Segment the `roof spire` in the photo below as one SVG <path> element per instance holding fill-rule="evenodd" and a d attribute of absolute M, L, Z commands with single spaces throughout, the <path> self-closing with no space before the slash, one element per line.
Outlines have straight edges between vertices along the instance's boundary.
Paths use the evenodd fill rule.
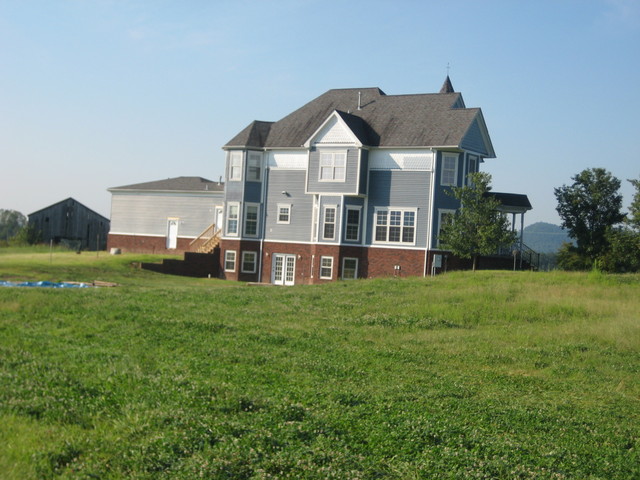
<path fill-rule="evenodd" d="M 451 82 L 448 73 L 445 81 L 442 86 L 439 93 L 453 93 L 455 92 Z"/>

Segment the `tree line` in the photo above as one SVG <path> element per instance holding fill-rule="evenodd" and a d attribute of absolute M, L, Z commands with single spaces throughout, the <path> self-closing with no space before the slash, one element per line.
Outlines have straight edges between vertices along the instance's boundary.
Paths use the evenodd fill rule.
<path fill-rule="evenodd" d="M 576 244 L 565 243 L 557 253 L 557 264 L 559 268 L 567 270 L 585 270 L 596 269 L 607 272 L 640 272 L 640 180 L 627 180 L 636 188 L 628 214 L 622 211 L 621 181 L 603 168 L 587 169 L 572 177 L 573 183 L 553 189 L 558 204 L 556 208 L 562 222 L 561 226 L 568 231 L 570 237 Z M 461 206 L 456 212 L 443 218 L 438 239 L 442 248 L 461 258 L 472 259 L 474 271 L 479 256 L 495 254 L 500 246 L 517 249 L 516 234 L 511 228 L 507 219 L 499 210 L 499 200 L 487 194 L 491 191 L 491 176 L 486 172 L 470 173 L 468 185 L 452 188 L 448 193 L 459 201 Z"/>

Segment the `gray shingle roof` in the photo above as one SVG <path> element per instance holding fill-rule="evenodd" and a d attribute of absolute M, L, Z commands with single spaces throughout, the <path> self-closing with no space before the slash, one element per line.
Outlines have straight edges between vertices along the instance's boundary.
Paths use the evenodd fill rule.
<path fill-rule="evenodd" d="M 348 116 L 348 125 L 358 129 L 354 133 L 361 139 L 366 139 L 365 145 L 377 147 L 461 147 L 465 136 L 474 123 L 479 122 L 484 127 L 481 110 L 477 108 L 465 108 L 461 93 L 418 94 L 410 95 L 387 95 L 377 87 L 357 89 L 336 89 L 328 91 L 277 122 L 254 122 L 227 143 L 224 148 L 256 147 L 261 148 L 300 148 L 333 111 L 338 111 L 343 117 Z M 489 141 L 487 150 L 486 156 L 495 156 Z M 361 109 L 357 109 L 359 96 Z"/>
<path fill-rule="evenodd" d="M 202 192 L 206 191 L 215 192 L 224 192 L 224 184 L 220 182 L 216 182 L 200 177 L 190 177 L 182 176 L 173 178 L 166 179 L 117 187 L 109 188 L 108 191 L 119 191 L 123 190 L 140 191 L 169 191 L 173 192 L 177 191 L 186 192 Z"/>

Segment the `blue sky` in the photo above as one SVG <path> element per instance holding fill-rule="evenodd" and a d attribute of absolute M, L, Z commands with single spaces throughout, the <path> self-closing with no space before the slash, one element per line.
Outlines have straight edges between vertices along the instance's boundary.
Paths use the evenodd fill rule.
<path fill-rule="evenodd" d="M 625 179 L 640 177 L 640 157 L 636 145 L 640 132 L 640 0 L 368 1 L 303 0 L 299 1 L 232 1 L 0 0 L 0 207 L 27 214 L 71 196 L 108 218 L 111 198 L 106 188 L 178 176 L 200 176 L 216 180 L 223 174 L 224 155 L 220 147 L 253 120 L 277 120 L 331 88 L 379 87 L 388 94 L 437 93 L 449 71 L 454 88 L 462 93 L 468 107 L 482 108 L 497 155 L 482 166 L 493 176 L 493 190 L 527 194 L 535 208 L 525 216 L 525 224 L 541 221 L 559 223 L 552 188 L 571 183 L 571 177 L 586 168 L 604 167 L 624 182 L 621 191 L 628 206 L 634 191 Z"/>

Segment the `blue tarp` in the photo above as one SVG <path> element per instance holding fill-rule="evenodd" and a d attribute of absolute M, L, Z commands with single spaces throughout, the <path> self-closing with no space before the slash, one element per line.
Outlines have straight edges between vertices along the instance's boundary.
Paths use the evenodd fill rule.
<path fill-rule="evenodd" d="M 27 282 L 18 282 L 0 281 L 0 286 L 13 287 L 31 287 L 54 288 L 87 288 L 91 286 L 83 283 L 49 282 L 51 281 Z"/>

